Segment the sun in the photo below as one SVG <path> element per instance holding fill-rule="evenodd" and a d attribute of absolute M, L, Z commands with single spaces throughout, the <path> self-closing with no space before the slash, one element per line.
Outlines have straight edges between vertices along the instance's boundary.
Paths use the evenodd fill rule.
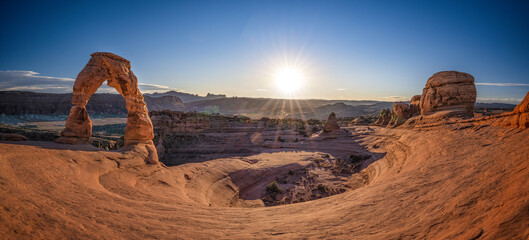
<path fill-rule="evenodd" d="M 276 83 L 277 88 L 284 92 L 284 93 L 291 94 L 299 90 L 301 86 L 303 81 L 303 77 L 297 69 L 289 68 L 284 68 L 277 72 L 277 73 L 275 81 Z"/>

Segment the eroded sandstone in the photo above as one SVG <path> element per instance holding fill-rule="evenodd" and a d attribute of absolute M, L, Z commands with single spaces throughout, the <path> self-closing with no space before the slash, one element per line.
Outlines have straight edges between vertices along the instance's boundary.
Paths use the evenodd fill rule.
<path fill-rule="evenodd" d="M 477 94 L 473 76 L 467 73 L 452 71 L 444 71 L 433 74 L 428 80 L 423 91 L 420 101 L 420 110 L 422 115 L 427 115 L 441 111 L 447 111 L 447 114 L 468 117 L 472 117 Z"/>
<path fill-rule="evenodd" d="M 387 109 L 383 109 L 380 113 L 378 118 L 375 122 L 374 125 L 384 126 L 388 125 L 388 124 L 391 120 L 391 110 Z"/>
<path fill-rule="evenodd" d="M 146 144 L 146 149 L 149 153 L 147 162 L 152 163 L 157 162 L 156 148 L 149 146 L 153 144 L 153 126 L 149 117 L 147 108 L 142 94 L 138 88 L 138 82 L 137 78 L 131 70 L 131 66 L 129 61 L 115 54 L 102 52 L 91 53 L 91 58 L 85 67 L 78 75 L 73 86 L 72 105 L 66 124 L 65 128 L 60 134 L 61 137 L 55 142 L 73 144 L 87 144 L 92 134 L 92 126 L 91 121 L 86 110 L 86 106 L 90 98 L 105 81 L 107 81 L 107 85 L 114 88 L 125 98 L 127 111 L 127 122 L 124 139 L 126 146 L 141 144 Z"/>
<path fill-rule="evenodd" d="M 409 113 L 410 117 L 416 116 L 420 114 L 421 110 L 420 109 L 420 105 L 421 95 L 416 95 L 411 98 L 409 108 Z"/>
<path fill-rule="evenodd" d="M 393 127 L 398 126 L 404 123 L 410 116 L 410 114 L 409 110 L 410 106 L 406 103 L 402 102 L 396 102 L 393 104 L 391 120 L 388 125 L 388 127 Z"/>
<path fill-rule="evenodd" d="M 505 117 L 497 120 L 492 125 L 507 127 L 509 127 L 525 129 L 529 128 L 529 91 L 523 100 L 522 100 L 520 104 L 516 106 L 514 110 L 510 113 L 504 114 Z"/>

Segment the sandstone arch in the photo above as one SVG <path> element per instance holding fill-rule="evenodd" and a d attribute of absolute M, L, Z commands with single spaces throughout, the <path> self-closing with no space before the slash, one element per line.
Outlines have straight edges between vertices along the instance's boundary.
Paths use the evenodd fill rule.
<path fill-rule="evenodd" d="M 72 107 L 64 128 L 60 134 L 59 143 L 80 144 L 88 143 L 90 137 L 92 133 L 92 126 L 91 121 L 86 109 L 86 105 L 90 98 L 105 81 L 107 81 L 108 86 L 115 88 L 126 100 L 126 107 L 128 111 L 127 118 L 126 129 L 124 137 L 126 146 L 141 144 L 153 145 L 152 140 L 154 136 L 152 123 L 148 115 L 148 111 L 143 96 L 139 90 L 137 77 L 133 74 L 129 61 L 115 54 L 104 52 L 91 53 L 91 58 L 85 67 L 78 75 L 73 86 Z M 150 146 L 146 148 L 150 151 Z"/>

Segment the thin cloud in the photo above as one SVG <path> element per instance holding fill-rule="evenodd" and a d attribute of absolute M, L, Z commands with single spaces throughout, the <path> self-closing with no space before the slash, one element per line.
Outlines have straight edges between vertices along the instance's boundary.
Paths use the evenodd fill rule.
<path fill-rule="evenodd" d="M 347 89 L 344 88 L 339 88 L 335 90 L 339 91 L 343 91 Z"/>
<path fill-rule="evenodd" d="M 520 86 L 524 86 L 529 87 L 529 84 L 525 83 L 476 83 L 476 85 L 487 86 L 494 86 L 505 87 Z"/>
<path fill-rule="evenodd" d="M 36 72 L 32 71 L 0 71 L 0 91 L 28 91 L 48 93 L 68 93 L 72 92 L 73 86 L 75 80 L 71 78 L 43 76 Z M 178 90 L 163 85 L 143 83 L 139 83 L 138 86 L 143 93 L 149 93 L 159 91 L 163 91 Z M 117 90 L 104 84 L 96 91 L 99 93 L 117 93 Z"/>
<path fill-rule="evenodd" d="M 383 101 L 408 101 L 412 98 L 409 97 L 403 96 L 385 96 L 387 97 L 383 97 Z"/>
<path fill-rule="evenodd" d="M 271 90 L 265 89 L 257 88 L 259 89 L 256 89 L 256 91 L 265 92 L 267 92 Z"/>
<path fill-rule="evenodd" d="M 71 91 L 75 79 L 70 78 L 42 76 L 38 73 L 33 71 L 0 71 L 0 90 L 7 91 L 30 91 L 41 92 L 60 93 L 64 92 Z"/>
<path fill-rule="evenodd" d="M 520 98 L 491 98 L 479 97 L 476 99 L 478 102 L 491 103 L 504 103 L 517 104 L 521 102 L 523 100 Z"/>

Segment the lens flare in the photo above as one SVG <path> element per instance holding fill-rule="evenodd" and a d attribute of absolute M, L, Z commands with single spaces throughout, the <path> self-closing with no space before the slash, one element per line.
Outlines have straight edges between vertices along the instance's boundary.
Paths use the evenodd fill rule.
<path fill-rule="evenodd" d="M 277 72 L 276 79 L 275 78 L 277 88 L 284 92 L 284 93 L 291 94 L 299 90 L 302 84 L 303 80 L 302 76 L 298 70 L 291 68 L 284 68 Z"/>

